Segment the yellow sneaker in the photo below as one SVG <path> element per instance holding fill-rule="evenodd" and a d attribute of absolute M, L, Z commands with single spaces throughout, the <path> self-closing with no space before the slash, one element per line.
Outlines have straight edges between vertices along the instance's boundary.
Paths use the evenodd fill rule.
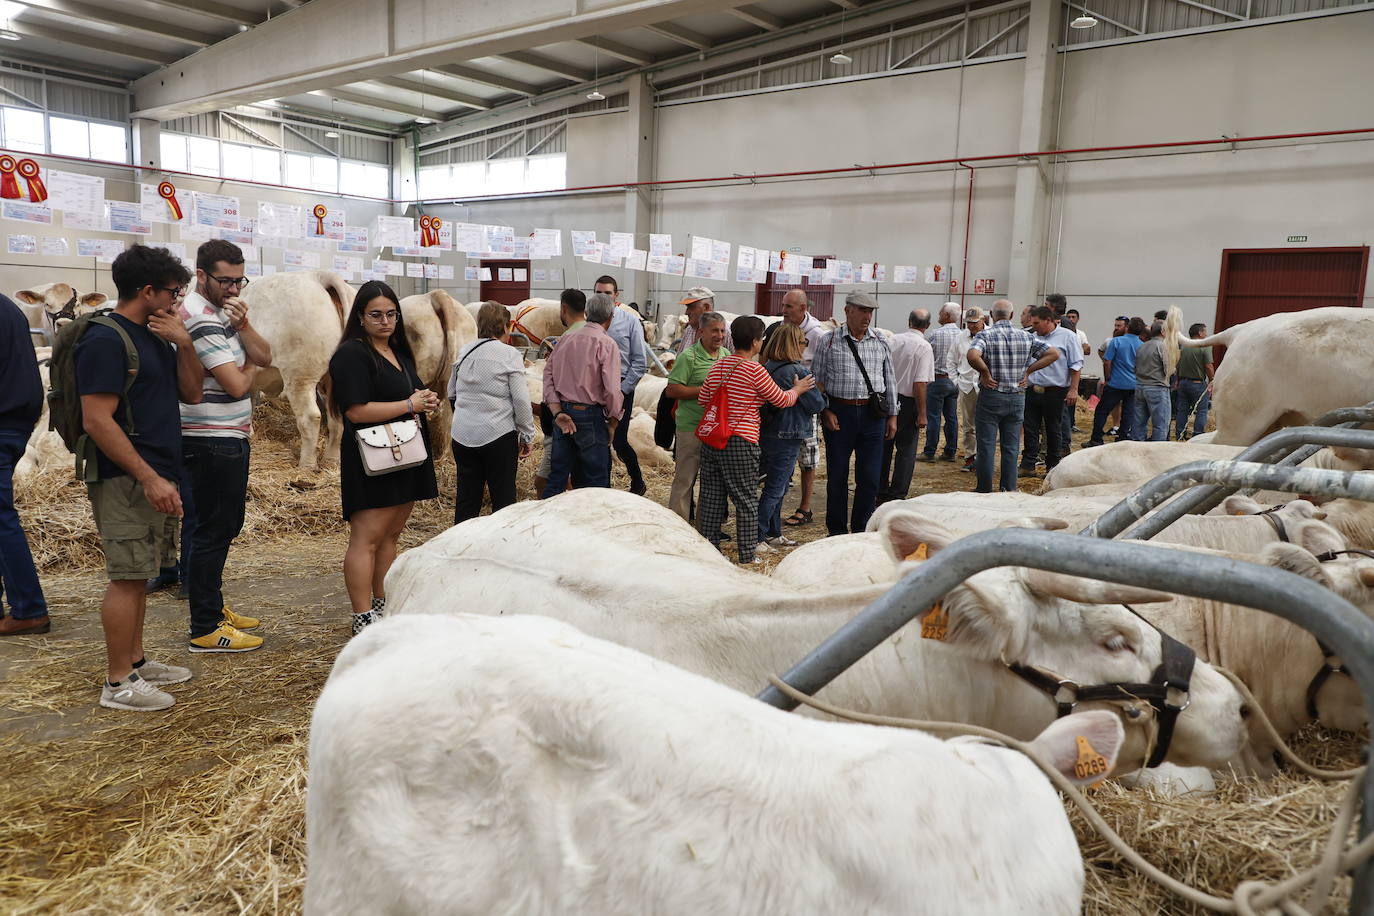
<path fill-rule="evenodd" d="M 226 604 L 222 610 L 222 620 L 233 628 L 244 631 L 253 629 L 259 626 L 260 620 L 256 618 L 235 613 Z"/>
<path fill-rule="evenodd" d="M 244 633 L 225 622 L 222 622 L 216 630 L 204 636 L 191 639 L 188 647 L 190 652 L 210 652 L 227 653 L 251 651 L 260 647 L 263 642 L 262 638 Z"/>

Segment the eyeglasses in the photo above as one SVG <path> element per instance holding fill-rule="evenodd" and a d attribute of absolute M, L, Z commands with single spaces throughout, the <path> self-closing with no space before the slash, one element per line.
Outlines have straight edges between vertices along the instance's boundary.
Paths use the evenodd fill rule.
<path fill-rule="evenodd" d="M 157 288 L 163 291 L 172 294 L 173 298 L 178 300 L 184 298 L 187 292 L 187 287 L 182 287 L 159 287 Z"/>
<path fill-rule="evenodd" d="M 212 275 L 210 278 L 223 287 L 236 287 L 241 289 L 249 284 L 250 280 L 246 277 L 218 277 Z"/>
<path fill-rule="evenodd" d="M 395 310 L 389 310 L 384 312 L 376 311 L 370 311 L 365 313 L 366 317 L 375 322 L 395 322 L 398 318 L 399 312 Z"/>

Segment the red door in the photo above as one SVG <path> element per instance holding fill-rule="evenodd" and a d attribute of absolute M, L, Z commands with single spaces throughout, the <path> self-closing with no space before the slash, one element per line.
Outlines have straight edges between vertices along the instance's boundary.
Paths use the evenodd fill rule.
<path fill-rule="evenodd" d="M 833 286 L 823 285 L 811 285 L 804 277 L 799 286 L 777 284 L 774 274 L 768 273 L 768 278 L 764 283 L 756 284 L 755 315 L 780 315 L 782 311 L 782 298 L 790 289 L 799 288 L 805 291 L 811 303 L 809 310 L 814 317 L 822 321 L 830 319 L 833 313 Z M 812 268 L 824 268 L 827 258 L 833 258 L 833 255 L 813 257 Z"/>
<path fill-rule="evenodd" d="M 490 281 L 480 281 L 479 294 L 482 301 L 495 301 L 504 305 L 517 305 L 530 297 L 530 262 L 526 260 L 482 260 L 481 266 L 490 270 Z"/>
<path fill-rule="evenodd" d="M 1219 331 L 1236 324 L 1271 314 L 1329 306 L 1362 306 L 1370 250 L 1368 246 L 1334 248 L 1232 249 L 1223 250 L 1220 285 L 1214 331 Z"/>

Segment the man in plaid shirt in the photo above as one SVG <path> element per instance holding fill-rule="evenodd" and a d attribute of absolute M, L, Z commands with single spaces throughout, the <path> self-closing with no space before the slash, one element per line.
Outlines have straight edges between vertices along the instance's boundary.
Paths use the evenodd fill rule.
<path fill-rule="evenodd" d="M 1015 308 L 1009 300 L 999 299 L 992 306 L 993 326 L 979 333 L 972 341 L 967 356 L 970 366 L 979 373 L 980 387 L 975 416 L 977 451 L 975 466 L 978 492 L 992 492 L 993 456 L 1000 435 L 1001 466 L 1000 485 L 1003 491 L 1017 491 L 1017 469 L 1024 409 L 1024 392 L 1029 374 L 1049 365 L 1059 358 L 1059 352 L 1020 328 L 1013 327 L 1011 321 Z"/>
<path fill-rule="evenodd" d="M 826 523 L 829 535 L 864 532 L 876 505 L 884 441 L 895 436 L 899 407 L 891 352 L 885 338 L 870 328 L 878 303 L 866 292 L 852 292 L 845 297 L 845 324 L 823 335 L 816 346 L 811 368 L 819 389 L 827 396 L 828 407 L 819 414 L 826 448 L 827 490 Z M 850 457 L 854 460 L 855 491 L 852 513 L 848 512 Z M 881 416 L 870 403 L 870 393 L 876 394 L 885 414 Z M 863 365 L 862 372 L 855 358 L 856 352 Z"/>

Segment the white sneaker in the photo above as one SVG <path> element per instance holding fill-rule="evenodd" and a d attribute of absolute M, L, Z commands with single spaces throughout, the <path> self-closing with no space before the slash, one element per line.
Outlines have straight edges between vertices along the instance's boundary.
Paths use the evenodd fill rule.
<path fill-rule="evenodd" d="M 112 686 L 106 681 L 103 686 L 99 705 L 103 707 L 134 711 L 154 711 L 166 709 L 174 705 L 175 701 L 173 696 L 155 687 L 136 673 L 132 673 L 117 686 Z"/>
<path fill-rule="evenodd" d="M 171 665 L 150 659 L 146 659 L 143 665 L 136 670 L 141 679 L 152 685 L 166 685 L 180 683 L 190 680 L 194 673 L 188 668 Z"/>
<path fill-rule="evenodd" d="M 798 542 L 784 535 L 780 535 L 775 537 L 767 539 L 766 543 L 772 547 L 781 548 L 798 546 Z"/>
<path fill-rule="evenodd" d="M 773 549 L 768 542 L 761 541 L 756 546 L 755 553 L 764 555 L 772 553 Z"/>

